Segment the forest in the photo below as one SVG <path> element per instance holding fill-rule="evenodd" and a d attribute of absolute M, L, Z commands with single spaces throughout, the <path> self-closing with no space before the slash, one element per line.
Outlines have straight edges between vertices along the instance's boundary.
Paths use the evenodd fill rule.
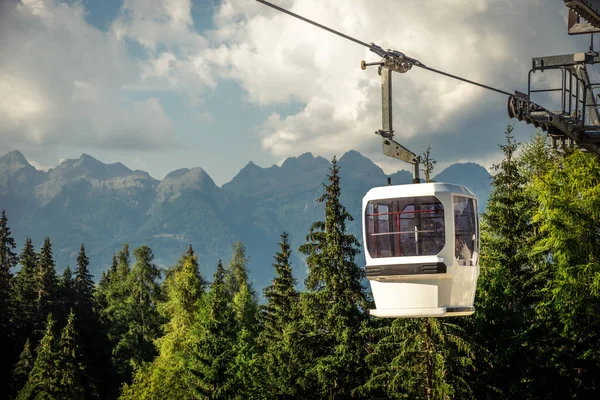
<path fill-rule="evenodd" d="M 288 235 L 282 231 L 278 250 L 273 256 L 273 279 L 261 303 L 248 275 L 246 247 L 237 241 L 226 261 L 219 261 L 213 276 L 202 276 L 198 269 L 203 255 L 195 253 L 191 244 L 166 271 L 156 265 L 148 245 L 132 249 L 125 242 L 96 284 L 88 269 L 89 261 L 82 243 L 76 265 L 57 276 L 50 237 L 37 252 L 29 238 L 19 252 L 5 212 L 0 221 L 0 370 L 3 380 L 1 399 L 235 399 L 577 399 L 600 398 L 600 162 L 595 155 L 575 149 L 551 149 L 540 132 L 522 144 L 516 142 L 508 125 L 500 163 L 494 166 L 491 195 L 481 215 L 481 272 L 478 282 L 474 314 L 468 317 L 389 319 L 370 318 L 368 310 L 374 307 L 361 265 L 356 262 L 361 251 L 358 239 L 345 230 L 352 217 L 340 201 L 340 178 L 335 156 L 318 202 L 324 207 L 324 219 L 313 223 L 302 246 L 292 250 Z M 289 256 L 296 250 L 305 257 L 308 274 L 302 286 L 293 275 Z M 424 164 L 427 178 L 436 162 L 427 157 Z"/>

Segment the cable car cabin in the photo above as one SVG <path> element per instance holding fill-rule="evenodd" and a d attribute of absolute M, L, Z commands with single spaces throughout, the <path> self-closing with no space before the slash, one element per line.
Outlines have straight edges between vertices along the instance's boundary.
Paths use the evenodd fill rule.
<path fill-rule="evenodd" d="M 478 275 L 479 235 L 477 203 L 474 195 L 467 189 L 461 186 L 443 183 L 423 183 L 372 188 L 363 199 L 363 237 L 365 245 L 366 276 L 369 280 L 376 305 L 376 310 L 370 310 L 370 314 L 377 317 L 435 317 L 471 315 L 474 311 L 473 305 Z"/>

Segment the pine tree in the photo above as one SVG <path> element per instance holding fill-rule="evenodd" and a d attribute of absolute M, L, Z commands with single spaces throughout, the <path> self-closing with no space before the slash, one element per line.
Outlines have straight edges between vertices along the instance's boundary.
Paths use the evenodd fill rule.
<path fill-rule="evenodd" d="M 305 281 L 307 292 L 302 295 L 302 312 L 312 343 L 306 343 L 306 352 L 313 360 L 312 364 L 307 366 L 305 383 L 316 387 L 304 387 L 314 396 L 337 398 L 350 396 L 351 391 L 363 383 L 366 373 L 363 363 L 364 347 L 359 334 L 362 323 L 365 319 L 366 297 L 361 281 L 365 272 L 355 264 L 354 259 L 359 252 L 359 243 L 353 235 L 346 233 L 346 222 L 354 220 L 339 200 L 341 194 L 339 172 L 335 156 L 332 161 L 331 173 L 328 177 L 330 183 L 325 185 L 325 193 L 317 200 L 325 205 L 325 220 L 313 223 L 307 236 L 307 243 L 300 246 L 300 252 L 306 255 L 309 273 Z"/>
<path fill-rule="evenodd" d="M 28 237 L 19 258 L 20 269 L 13 278 L 12 283 L 13 301 L 16 312 L 14 316 L 17 330 L 19 338 L 23 338 L 18 343 L 17 348 L 21 348 L 25 339 L 29 337 L 35 343 L 39 339 L 36 335 L 32 335 L 37 318 L 36 293 L 35 279 L 38 263 L 38 258 L 32 243 L 31 238 Z"/>
<path fill-rule="evenodd" d="M 15 326 L 13 322 L 15 315 L 11 294 L 11 284 L 12 274 L 11 269 L 15 267 L 18 262 L 18 258 L 14 250 L 16 246 L 14 239 L 11 235 L 5 211 L 3 210 L 0 219 L 0 373 L 4 376 L 8 376 L 10 371 L 11 364 L 14 362 L 15 352 L 20 346 L 14 347 L 17 340 Z"/>
<path fill-rule="evenodd" d="M 34 275 L 35 300 L 37 315 L 37 319 L 34 323 L 34 329 L 41 329 L 43 322 L 46 318 L 48 314 L 53 312 L 57 307 L 58 278 L 56 273 L 50 238 L 46 237 L 42 248 L 38 257 L 38 263 Z"/>
<path fill-rule="evenodd" d="M 17 400 L 41 399 L 56 399 L 60 383 L 56 363 L 58 355 L 55 349 L 54 322 L 52 314 L 48 314 L 45 332 L 36 350 L 37 356 L 34 364 L 29 374 L 27 381 L 16 397 Z"/>
<path fill-rule="evenodd" d="M 526 182 L 516 154 L 518 145 L 512 135 L 512 127 L 508 126 L 506 132 L 507 144 L 500 146 L 504 154 L 504 159 L 494 167 L 497 172 L 493 177 L 493 189 L 488 201 L 487 208 L 483 214 L 481 228 L 482 246 L 480 263 L 481 267 L 475 303 L 476 312 L 471 329 L 480 346 L 492 354 L 491 364 L 481 361 L 477 366 L 476 379 L 476 397 L 522 398 L 529 396 L 529 392 L 533 387 L 531 380 L 535 378 L 535 350 L 527 345 L 531 338 L 531 329 L 534 319 L 536 261 L 532 259 L 532 246 L 536 239 L 532 223 L 532 214 L 536 207 L 525 189 Z"/>
<path fill-rule="evenodd" d="M 161 293 L 158 281 L 161 275 L 159 268 L 153 263 L 154 255 L 148 246 L 143 245 L 134 250 L 135 263 L 127 275 L 125 282 L 116 281 L 114 295 L 110 297 L 108 308 L 110 321 L 114 323 L 109 332 L 109 337 L 113 345 L 113 351 L 112 362 L 121 379 L 126 382 L 130 381 L 132 371 L 141 366 L 145 362 L 151 361 L 156 355 L 154 340 L 159 337 L 162 320 L 159 315 L 156 307 L 161 298 Z M 126 259 L 122 253 L 119 265 L 118 274 L 125 274 L 129 268 L 126 263 Z"/>
<path fill-rule="evenodd" d="M 563 158 L 551 164 L 549 168 L 535 177 L 532 187 L 540 206 L 535 209 L 534 221 L 537 225 L 540 239 L 535 249 L 551 267 L 545 270 L 542 279 L 545 284 L 541 300 L 536 308 L 541 321 L 540 325 L 543 335 L 535 344 L 539 362 L 543 362 L 550 374 L 536 387 L 544 386 L 549 398 L 596 398 L 599 392 L 600 354 L 598 347 L 600 340 L 600 319 L 597 314 L 600 309 L 600 164 L 595 156 L 578 150 L 567 151 Z"/>
<path fill-rule="evenodd" d="M 77 340 L 77 332 L 75 328 L 75 315 L 71 309 L 67 318 L 67 322 L 62 331 L 58 347 L 58 353 L 56 362 L 58 371 L 58 390 L 55 398 L 68 400 L 82 399 L 86 398 L 84 387 L 86 380 L 84 373 L 85 369 L 81 362 L 81 357 Z"/>
<path fill-rule="evenodd" d="M 299 300 L 299 294 L 295 288 L 296 281 L 292 274 L 292 269 L 290 263 L 291 250 L 288 240 L 288 234 L 283 232 L 279 243 L 280 251 L 275 254 L 275 261 L 274 267 L 276 276 L 272 284 L 264 289 L 264 296 L 267 302 L 262 313 L 262 328 L 258 340 L 258 345 L 261 356 L 261 363 L 260 370 L 264 373 L 259 378 L 263 391 L 268 398 L 278 399 L 287 398 L 297 398 L 300 391 L 296 383 L 297 366 L 295 365 L 296 355 L 291 351 L 295 348 L 291 342 L 291 323 L 298 318 L 297 304 Z"/>
<path fill-rule="evenodd" d="M 58 285 L 55 312 L 57 325 L 61 327 L 65 325 L 67 321 L 68 314 L 75 304 L 76 299 L 75 284 L 70 267 L 68 265 L 64 270 Z"/>
<path fill-rule="evenodd" d="M 216 400 L 234 398 L 232 366 L 235 359 L 235 347 L 237 339 L 235 316 L 228 295 L 225 284 L 225 271 L 220 259 L 204 304 L 201 317 L 194 327 L 192 335 L 193 342 L 192 358 L 189 365 L 189 371 L 191 375 L 187 384 L 190 389 L 190 395 L 196 398 L 204 398 Z"/>
<path fill-rule="evenodd" d="M 233 255 L 226 270 L 225 281 L 226 289 L 229 295 L 232 299 L 240 290 L 243 285 L 247 285 L 251 289 L 251 284 L 249 280 L 248 274 L 246 253 L 244 245 L 240 241 L 236 241 L 233 246 L 232 251 Z M 255 295 L 253 289 L 251 294 Z"/>
<path fill-rule="evenodd" d="M 197 258 L 191 247 L 174 267 L 170 268 L 164 286 L 166 301 L 159 304 L 159 310 L 162 316 L 168 321 L 163 326 L 164 336 L 155 341 L 159 354 L 152 362 L 137 370 L 131 385 L 125 385 L 121 398 L 125 399 L 152 398 L 188 398 L 190 390 L 188 386 L 191 376 L 188 371 L 192 350 L 194 345 L 192 332 L 193 328 L 199 321 L 199 310 L 202 304 L 205 281 L 200 273 Z"/>
<path fill-rule="evenodd" d="M 133 356 L 132 352 L 135 347 L 131 338 L 130 324 L 136 315 L 137 311 L 133 302 L 133 288 L 129 262 L 129 244 L 125 244 L 113 260 L 113 264 L 108 271 L 106 281 L 99 287 L 99 291 L 96 295 L 100 319 L 111 348 L 111 375 L 109 389 L 117 389 L 121 383 L 129 379 L 131 371 L 130 360 Z"/>
<path fill-rule="evenodd" d="M 31 343 L 28 337 L 24 346 L 18 361 L 14 368 L 13 373 L 13 390 L 16 394 L 23 387 L 26 382 L 28 376 L 33 367 L 34 360 L 31 348 Z"/>
<path fill-rule="evenodd" d="M 93 310 L 93 299 L 94 285 L 93 278 L 88 268 L 89 266 L 89 260 L 85 252 L 84 244 L 81 244 L 80 251 L 77 258 L 77 266 L 75 270 L 75 288 L 77 303 L 75 310 L 80 320 L 85 320 L 84 316 L 89 317 Z"/>

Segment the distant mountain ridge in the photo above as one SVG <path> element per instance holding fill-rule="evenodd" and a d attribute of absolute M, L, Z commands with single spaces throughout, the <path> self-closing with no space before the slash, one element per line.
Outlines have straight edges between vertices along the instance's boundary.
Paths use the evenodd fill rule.
<path fill-rule="evenodd" d="M 304 241 L 311 223 L 324 217 L 323 205 L 315 200 L 322 195 L 331 163 L 324 158 L 307 153 L 286 159 L 282 164 L 264 168 L 250 162 L 230 181 L 219 187 L 201 167 L 176 169 L 159 181 L 143 171 L 129 169 L 121 163 L 105 164 L 89 155 L 67 160 L 46 172 L 35 169 L 18 150 L 0 157 L 0 209 L 5 209 L 20 251 L 26 236 L 31 236 L 37 248 L 50 235 L 59 272 L 67 265 L 74 266 L 79 245 L 84 242 L 91 261 L 91 270 L 97 280 L 109 264 L 113 254 L 126 242 L 133 248 L 145 243 L 153 248 L 158 265 L 170 266 L 191 243 L 199 255 L 202 272 L 207 276 L 211 275 L 219 258 L 228 263 L 232 244 L 240 239 L 246 247 L 252 277 L 258 289 L 267 285 L 272 278 L 272 264 L 280 234 L 285 230 L 289 233 L 293 252 L 293 266 L 299 282 L 305 278 L 304 261 L 296 250 Z M 363 195 L 373 186 L 384 186 L 388 177 L 381 168 L 356 151 L 348 151 L 339 160 L 343 202 L 355 219 L 347 228 L 362 242 L 360 209 Z M 479 199 L 480 211 L 484 208 L 490 188 L 490 174 L 482 167 L 473 163 L 452 165 L 434 177 L 434 181 L 445 181 L 468 186 Z M 402 170 L 390 175 L 393 184 L 411 183 L 411 173 Z M 360 266 L 365 260 L 360 254 L 356 261 Z"/>

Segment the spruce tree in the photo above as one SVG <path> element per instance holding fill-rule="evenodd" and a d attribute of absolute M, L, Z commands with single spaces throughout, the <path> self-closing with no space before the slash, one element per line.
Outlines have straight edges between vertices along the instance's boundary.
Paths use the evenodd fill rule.
<path fill-rule="evenodd" d="M 156 354 L 156 349 L 153 342 L 160 334 L 160 328 L 162 321 L 156 307 L 161 298 L 161 293 L 158 281 L 161 274 L 159 269 L 153 262 L 154 256 L 151 249 L 147 246 L 143 245 L 134 250 L 135 263 L 131 268 L 125 283 L 123 304 L 110 304 L 109 307 L 114 307 L 117 313 L 115 316 L 121 330 L 113 333 L 112 339 L 115 343 L 113 350 L 113 363 L 124 380 L 129 382 L 132 370 L 153 359 Z M 118 267 L 124 269 L 125 264 Z M 124 258 L 120 261 L 124 264 Z"/>
<path fill-rule="evenodd" d="M 281 236 L 281 240 L 279 244 L 280 251 L 274 255 L 275 263 L 273 265 L 276 275 L 271 285 L 264 289 L 264 296 L 267 302 L 263 310 L 261 318 L 262 322 L 262 328 L 258 340 L 258 345 L 261 358 L 259 382 L 266 397 L 274 399 L 297 398 L 300 391 L 296 383 L 296 375 L 299 371 L 295 362 L 297 356 L 293 353 L 294 345 L 289 341 L 294 337 L 291 333 L 292 328 L 291 323 L 296 320 L 299 314 L 297 304 L 299 300 L 299 294 L 295 288 L 296 281 L 292 274 L 292 269 L 290 263 L 291 250 L 288 240 L 288 235 L 285 231 Z"/>
<path fill-rule="evenodd" d="M 80 250 L 77 259 L 77 266 L 75 270 L 75 288 L 77 303 L 75 310 L 79 320 L 82 321 L 90 317 L 93 310 L 93 299 L 94 285 L 93 278 L 89 270 L 89 260 L 85 252 L 84 244 L 81 244 Z"/>
<path fill-rule="evenodd" d="M 104 327 L 104 331 L 109 341 L 111 349 L 111 362 L 112 366 L 109 370 L 114 375 L 110 378 L 111 384 L 109 388 L 117 390 L 121 383 L 129 379 L 131 371 L 130 360 L 133 356 L 133 347 L 131 337 L 130 325 L 135 317 L 137 311 L 133 302 L 133 288 L 129 262 L 130 258 L 127 242 L 112 261 L 116 260 L 108 271 L 106 280 L 103 285 L 99 287 L 99 292 L 96 296 L 98 302 L 100 319 Z"/>
<path fill-rule="evenodd" d="M 15 354 L 15 349 L 20 349 L 21 343 L 17 343 L 16 331 L 14 321 L 16 315 L 11 294 L 11 284 L 12 274 L 11 269 L 15 267 L 18 262 L 18 258 L 14 250 L 16 246 L 14 239 L 11 235 L 5 211 L 3 210 L 0 219 L 0 373 L 4 376 L 9 376 L 11 365 L 15 360 L 14 359 L 18 353 Z"/>
<path fill-rule="evenodd" d="M 194 344 L 192 332 L 194 327 L 199 321 L 199 310 L 202 304 L 205 282 L 199 270 L 197 258 L 190 246 L 190 250 L 184 255 L 174 267 L 170 268 L 164 286 L 166 301 L 158 306 L 161 314 L 167 321 L 163 326 L 164 335 L 155 341 L 158 352 L 158 356 L 150 363 L 137 370 L 131 385 L 125 385 L 121 398 L 125 399 L 152 398 L 188 398 L 191 389 L 188 387 L 191 377 L 188 370 Z"/>
<path fill-rule="evenodd" d="M 325 185 L 325 193 L 317 200 L 325 205 L 325 221 L 318 221 L 313 223 L 307 236 L 307 242 L 300 247 L 300 252 L 307 256 L 306 261 L 309 271 L 305 284 L 307 290 L 302 297 L 302 312 L 308 334 L 312 338 L 310 343 L 306 342 L 306 352 L 313 360 L 307 368 L 304 380 L 305 389 L 313 396 L 337 398 L 348 398 L 352 390 L 363 383 L 366 375 L 363 361 L 364 353 L 364 345 L 359 334 L 361 326 L 366 317 L 365 312 L 367 302 L 365 292 L 361 282 L 365 272 L 357 266 L 354 260 L 359 251 L 357 238 L 346 232 L 346 222 L 354 220 L 339 200 L 341 192 L 339 170 L 335 156 L 332 161 L 331 173 L 328 177 L 329 184 Z"/>
<path fill-rule="evenodd" d="M 471 329 L 478 344 L 492 355 L 490 362 L 478 362 L 473 382 L 477 384 L 476 397 L 521 398 L 530 396 L 530 391 L 534 386 L 531 380 L 536 378 L 535 349 L 527 345 L 531 339 L 531 328 L 534 321 L 535 287 L 537 263 L 532 258 L 532 246 L 537 241 L 531 219 L 536 206 L 525 189 L 526 182 L 516 153 L 518 146 L 512 134 L 512 127 L 508 126 L 506 132 L 506 144 L 500 146 L 505 158 L 493 168 L 498 171 L 492 178 L 493 189 L 482 217 L 481 232 L 481 272 L 478 282 L 475 303 L 476 312 L 472 321 Z"/>
<path fill-rule="evenodd" d="M 234 398 L 235 393 L 232 388 L 234 384 L 234 375 L 231 370 L 235 359 L 235 347 L 237 340 L 236 324 L 234 312 L 225 285 L 225 271 L 220 259 L 202 309 L 201 317 L 195 325 L 192 333 L 193 345 L 189 367 L 190 377 L 187 384 L 190 389 L 190 395 L 196 398 L 204 398 L 216 400 Z"/>
<path fill-rule="evenodd" d="M 86 378 L 84 373 L 85 369 L 81 362 L 81 356 L 77 340 L 78 336 L 75 326 L 75 315 L 71 309 L 69 313 L 65 327 L 63 328 L 58 346 L 58 351 L 57 358 L 55 362 L 58 370 L 58 390 L 56 394 L 57 399 L 65 399 L 73 400 L 86 398 L 85 393 L 84 386 L 88 380 Z"/>
<path fill-rule="evenodd" d="M 70 311 L 75 305 L 76 299 L 75 284 L 70 267 L 67 265 L 63 272 L 58 285 L 55 311 L 57 326 L 62 327 L 66 324 L 68 315 Z"/>
<path fill-rule="evenodd" d="M 10 283 L 12 276 L 11 269 L 17 265 L 18 261 L 18 257 L 14 250 L 16 249 L 16 245 L 11 233 L 5 211 L 3 210 L 0 219 L 0 316 L 0 328 L 2 331 L 2 335 L 6 335 L 10 331 L 8 322 L 4 319 L 10 315 Z"/>
<path fill-rule="evenodd" d="M 52 250 L 52 246 L 49 237 L 46 237 L 42 248 L 38 257 L 38 263 L 34 274 L 35 302 L 37 314 L 37 320 L 34 324 L 34 328 L 38 330 L 42 328 L 48 314 L 53 312 L 57 308 L 58 284 L 58 278 L 56 273 Z"/>
<path fill-rule="evenodd" d="M 251 289 L 251 285 L 248 274 L 246 251 L 244 246 L 241 241 L 236 241 L 232 248 L 232 258 L 230 261 L 226 270 L 225 281 L 226 289 L 231 299 L 240 291 L 242 286 L 246 285 Z M 252 295 L 254 295 L 254 291 L 252 289 Z"/>
<path fill-rule="evenodd" d="M 28 376 L 33 367 L 34 361 L 31 345 L 29 338 L 28 337 L 26 341 L 17 363 L 15 364 L 14 369 L 12 374 L 13 378 L 13 392 L 17 393 L 23 387 L 26 382 Z"/>
<path fill-rule="evenodd" d="M 93 369 L 88 368 L 90 379 L 93 379 L 97 384 L 106 379 L 106 371 L 109 367 L 109 344 L 105 333 L 102 328 L 97 310 L 98 308 L 95 303 L 94 285 L 93 278 L 89 270 L 89 260 L 85 252 L 84 244 L 81 244 L 80 250 L 77 259 L 77 266 L 75 270 L 74 286 L 75 298 L 73 309 L 77 317 L 79 337 L 79 345 L 82 356 L 81 362 L 87 366 L 93 365 L 98 367 Z"/>
<path fill-rule="evenodd" d="M 552 267 L 545 270 L 542 279 L 545 284 L 541 300 L 536 308 L 543 333 L 536 344 L 538 362 L 543 362 L 550 373 L 538 386 L 544 385 L 548 398 L 596 398 L 599 392 L 600 362 L 600 319 L 597 314 L 600 309 L 600 164 L 594 155 L 577 150 L 567 150 L 564 157 L 550 166 L 544 173 L 536 174 L 532 187 L 540 206 L 535 209 L 534 220 L 539 231 L 540 239 L 534 248 Z"/>
<path fill-rule="evenodd" d="M 26 242 L 19 258 L 20 269 L 13 278 L 12 283 L 13 301 L 16 312 L 14 317 L 18 335 L 21 340 L 18 344 L 18 349 L 23 346 L 25 338 L 30 338 L 35 344 L 39 338 L 36 336 L 31 336 L 34 330 L 34 325 L 37 320 L 36 293 L 36 283 L 35 279 L 38 263 L 37 255 L 32 243 L 31 238 L 27 237 Z"/>
<path fill-rule="evenodd" d="M 28 376 L 27 381 L 16 397 L 17 400 L 41 399 L 56 399 L 59 391 L 60 380 L 56 366 L 56 361 L 58 357 L 55 347 L 54 322 L 52 315 L 48 313 L 45 333 L 36 349 L 37 356 L 34 364 Z"/>

